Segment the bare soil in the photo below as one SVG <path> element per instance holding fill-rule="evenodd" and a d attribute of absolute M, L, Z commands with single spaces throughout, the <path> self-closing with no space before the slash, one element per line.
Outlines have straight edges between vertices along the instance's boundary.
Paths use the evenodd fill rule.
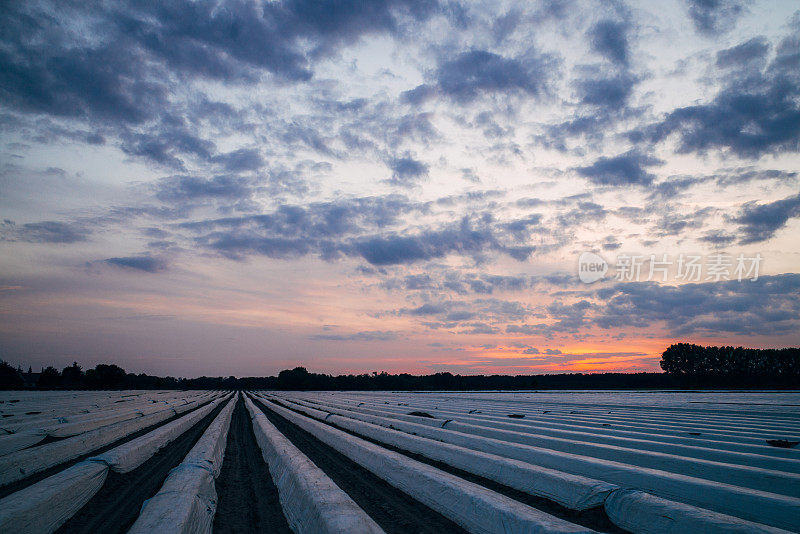
<path fill-rule="evenodd" d="M 227 534 L 231 533 L 244 534 L 263 532 L 278 534 L 292 534 L 280 505 L 278 493 L 253 432 L 252 423 L 242 400 L 238 400 L 233 413 L 222 469 L 216 481 L 218 504 L 212 530 L 216 534 Z"/>

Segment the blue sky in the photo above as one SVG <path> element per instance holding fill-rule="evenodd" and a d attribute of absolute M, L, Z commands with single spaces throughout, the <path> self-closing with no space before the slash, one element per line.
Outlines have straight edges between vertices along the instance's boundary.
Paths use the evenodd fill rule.
<path fill-rule="evenodd" d="M 293 365 L 334 373 L 378 370 L 528 373 L 585 370 L 656 370 L 660 352 L 673 341 L 760 346 L 800 344 L 800 177 L 800 14 L 793 1 L 681 0 L 652 3 L 553 1 L 546 2 L 288 1 L 270 2 L 18 2 L 4 7 L 0 34 L 0 357 L 22 366 L 115 361 L 130 371 L 188 376 L 269 374 Z M 674 262 L 667 279 L 616 280 L 614 266 L 623 256 L 660 257 L 701 256 L 705 262 L 719 255 L 761 259 L 758 280 L 679 279 Z M 589 286 L 578 279 L 578 259 L 582 252 L 595 252 L 612 266 L 607 276 Z"/>

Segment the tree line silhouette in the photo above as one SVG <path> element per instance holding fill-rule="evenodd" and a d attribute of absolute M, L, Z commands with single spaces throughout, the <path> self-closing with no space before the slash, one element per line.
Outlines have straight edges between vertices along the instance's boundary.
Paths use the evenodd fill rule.
<path fill-rule="evenodd" d="M 23 389 L 112 390 L 135 389 L 216 389 L 331 390 L 400 390 L 407 391 L 440 390 L 462 391 L 467 390 L 598 389 L 724 388 L 767 389 L 797 388 L 800 383 L 800 348 L 772 349 L 748 349 L 740 347 L 706 347 L 684 343 L 672 344 L 662 355 L 661 368 L 666 372 L 616 373 L 570 373 L 539 375 L 462 375 L 443 372 L 428 375 L 394 374 L 379 372 L 335 376 L 310 372 L 304 366 L 282 371 L 276 376 L 260 377 L 209 377 L 187 378 L 163 377 L 131 373 L 114 364 L 101 364 L 85 371 L 75 362 L 61 370 L 50 366 L 35 374 L 30 367 L 27 373 L 0 360 L 0 389 Z"/>
<path fill-rule="evenodd" d="M 726 346 L 703 346 L 685 343 L 670 345 L 662 355 L 660 366 L 667 373 L 677 378 L 680 383 L 689 386 L 701 384 L 710 387 L 787 388 L 800 388 L 800 348 L 760 349 Z"/>

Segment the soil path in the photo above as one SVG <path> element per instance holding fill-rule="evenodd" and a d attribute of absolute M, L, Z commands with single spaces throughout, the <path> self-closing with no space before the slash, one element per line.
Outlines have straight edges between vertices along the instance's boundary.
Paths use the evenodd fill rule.
<path fill-rule="evenodd" d="M 279 534 L 292 534 L 285 518 L 279 500 L 278 493 L 255 438 L 250 418 L 243 401 L 239 400 L 234 410 L 221 472 L 216 481 L 218 504 L 212 531 L 216 534 L 236 533 L 241 534 L 264 532 Z"/>

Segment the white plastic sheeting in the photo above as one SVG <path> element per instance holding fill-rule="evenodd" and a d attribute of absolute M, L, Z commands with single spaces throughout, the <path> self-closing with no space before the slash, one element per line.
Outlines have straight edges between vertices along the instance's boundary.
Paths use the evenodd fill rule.
<path fill-rule="evenodd" d="M 298 409 L 317 419 L 323 420 L 363 436 L 409 451 L 500 483 L 526 493 L 547 498 L 573 510 L 585 510 L 603 505 L 607 495 L 618 487 L 608 483 L 537 466 L 528 463 L 429 439 L 336 415 L 332 415 L 309 408 L 298 407 Z"/>
<path fill-rule="evenodd" d="M 129 441 L 111 450 L 88 459 L 88 460 L 104 463 L 116 472 L 125 473 L 137 468 L 159 450 L 181 435 L 214 410 L 221 400 L 216 400 L 180 418 L 164 425 L 144 435 Z"/>
<path fill-rule="evenodd" d="M 52 395 L 54 402 L 40 415 L 27 415 L 23 413 L 4 420 L 2 430 L 6 433 L 0 433 L 0 457 L 35 445 L 49 436 L 57 438 L 70 437 L 116 423 L 141 417 L 173 407 L 178 408 L 177 413 L 182 405 L 204 399 L 209 394 L 196 394 L 189 396 L 177 392 L 166 396 L 151 392 L 148 396 L 120 403 L 111 397 L 104 400 L 109 404 L 102 407 L 81 404 L 77 407 L 61 406 L 57 401 L 59 394 Z M 157 400 L 156 397 L 165 397 Z M 56 412 L 62 415 L 55 416 Z"/>
<path fill-rule="evenodd" d="M 368 470 L 471 532 L 478 533 L 500 533 L 507 534 L 539 532 L 545 533 L 594 532 L 590 529 L 567 522 L 473 483 L 381 447 L 279 406 L 269 405 L 272 409 Z"/>
<path fill-rule="evenodd" d="M 185 534 L 211 533 L 217 498 L 214 479 L 219 475 L 223 459 L 232 413 L 237 400 L 233 397 L 214 420 L 184 459 L 181 464 L 172 470 L 157 494 L 145 502 L 137 520 L 131 528 L 128 534 L 148 534 L 156 532 L 165 532 Z"/>
<path fill-rule="evenodd" d="M 648 491 L 666 499 L 674 500 L 763 524 L 800 531 L 800 500 L 796 498 L 719 483 L 683 475 L 670 473 L 628 464 L 562 452 L 451 431 L 449 423 L 446 430 L 428 425 L 440 425 L 443 421 L 405 415 L 402 420 L 340 410 L 355 419 L 482 451 L 539 465 L 560 471 L 578 474 L 628 487 Z M 405 422 L 405 419 L 416 419 L 418 423 Z M 281 394 L 281 397 L 294 397 L 294 394 Z"/>
<path fill-rule="evenodd" d="M 687 436 L 654 435 L 643 432 L 634 432 L 621 430 L 612 425 L 605 427 L 572 426 L 539 419 L 509 419 L 505 416 L 499 416 L 480 413 L 467 414 L 467 410 L 443 409 L 434 410 L 426 406 L 414 406 L 428 412 L 439 420 L 454 420 L 485 427 L 614 445 L 730 463 L 734 463 L 789 472 L 800 473 L 800 454 L 794 450 L 769 447 L 763 439 L 756 443 L 738 443 L 708 440 Z M 379 415 L 384 415 L 411 421 L 421 418 L 406 415 L 413 408 L 370 404 L 334 402 L 325 398 L 304 401 L 313 404 L 346 409 Z"/>
<path fill-rule="evenodd" d="M 92 462 L 81 462 L 72 467 L 6 497 L 0 501 L 0 532 L 23 534 L 37 534 L 54 531 L 85 505 L 104 483 L 108 470 L 107 466 Z"/>
<path fill-rule="evenodd" d="M 128 446 L 129 442 L 109 451 L 104 462 L 104 455 L 88 459 L 10 495 L 0 501 L 0 532 L 30 533 L 53 532 L 83 506 L 101 488 L 109 470 L 109 464 L 112 459 L 115 465 L 138 466 L 144 461 L 140 450 Z M 158 436 L 155 440 L 143 442 L 143 447 L 150 451 L 151 456 L 157 449 L 152 449 L 152 443 L 162 443 L 163 434 L 158 429 L 141 437 Z M 194 412 L 174 422 L 188 420 L 196 414 Z M 212 451 L 213 457 L 221 453 Z"/>
<path fill-rule="evenodd" d="M 453 418 L 458 412 L 479 418 L 510 421 L 506 416 L 510 413 L 525 414 L 525 419 L 514 420 L 521 424 L 533 424 L 538 428 L 579 429 L 613 435 L 620 433 L 652 439 L 668 439 L 677 438 L 681 441 L 718 447 L 750 445 L 761 449 L 760 454 L 799 458 L 800 451 L 770 448 L 764 439 L 779 437 L 794 439 L 800 435 L 800 420 L 790 409 L 800 401 L 799 395 L 773 392 L 762 398 L 757 406 L 750 406 L 737 396 L 727 393 L 727 401 L 718 400 L 724 405 L 736 404 L 735 410 L 697 408 L 704 405 L 701 393 L 653 392 L 638 396 L 640 400 L 649 399 L 653 406 L 599 406 L 576 402 L 576 398 L 591 398 L 595 395 L 572 392 L 553 392 L 545 394 L 529 394 L 423 393 L 405 394 L 376 392 L 344 394 L 303 394 L 305 398 L 327 402 L 332 400 L 381 409 L 396 410 L 398 406 L 407 406 L 406 411 L 417 409 L 438 413 L 444 418 Z M 622 402 L 637 398 L 636 392 L 604 393 L 607 399 Z M 661 404 L 675 403 L 676 398 L 681 399 L 681 408 L 660 409 Z M 785 413 L 761 414 L 760 410 L 767 406 Z M 773 404 L 766 402 L 772 395 L 783 400 Z M 553 400 L 532 402 L 530 398 Z M 745 409 L 750 413 L 737 413 Z"/>
<path fill-rule="evenodd" d="M 388 418 L 357 413 L 347 414 L 356 419 L 476 450 L 519 460 L 559 471 L 576 474 L 612 483 L 624 487 L 641 489 L 667 499 L 674 500 L 752 521 L 785 529 L 800 531 L 800 499 L 793 497 L 739 487 L 728 484 L 617 462 L 483 437 Z"/>
<path fill-rule="evenodd" d="M 278 491 L 282 508 L 291 529 L 298 534 L 382 534 L 383 530 L 344 492 L 320 469 L 275 428 L 261 411 L 256 408 L 250 399 L 246 398 L 246 407 L 251 416 L 255 435 Z"/>
<path fill-rule="evenodd" d="M 800 459 L 800 450 L 774 448 L 766 444 L 765 437 L 779 437 L 782 433 L 777 427 L 769 427 L 756 437 L 746 437 L 737 432 L 738 424 L 728 426 L 725 432 L 707 433 L 694 425 L 687 431 L 676 431 L 659 426 L 638 427 L 639 419 L 635 413 L 623 420 L 607 421 L 608 414 L 594 414 L 591 418 L 561 413 L 554 407 L 534 414 L 528 409 L 519 411 L 527 416 L 523 419 L 508 419 L 507 414 L 518 411 L 518 406 L 500 408 L 482 407 L 473 402 L 443 402 L 435 404 L 399 396 L 396 400 L 408 400 L 408 402 L 385 404 L 366 398 L 362 401 L 348 397 L 344 394 L 333 397 L 329 394 L 303 394 L 302 397 L 311 401 L 355 410 L 391 412 L 404 415 L 413 410 L 424 410 L 441 419 L 455 419 L 481 425 L 508 428 L 515 430 L 570 437 L 582 434 L 592 436 L 590 440 L 634 447 L 641 442 L 644 449 L 675 453 L 677 449 L 669 449 L 669 444 L 695 446 L 701 449 L 723 452 L 731 451 L 786 458 Z M 680 418 L 680 413 L 674 413 L 669 416 L 674 420 Z M 655 448 L 661 441 L 667 448 Z M 707 457 L 722 461 L 731 461 L 720 458 Z M 783 437 L 792 437 L 790 432 Z"/>
<path fill-rule="evenodd" d="M 16 433 L 0 436 L 0 456 L 3 456 L 36 444 L 45 439 L 47 434 L 44 432 L 25 432 L 23 433 Z"/>
<path fill-rule="evenodd" d="M 751 522 L 680 503 L 663 499 L 637 490 L 622 490 L 614 492 L 605 502 L 605 511 L 613 523 L 622 528 L 638 534 L 683 534 L 691 532 L 710 534 L 788 534 L 788 531 Z"/>
<path fill-rule="evenodd" d="M 4 431 L 12 433 L 33 431 L 46 433 L 58 437 L 65 437 L 84 431 L 93 429 L 96 421 L 100 421 L 105 418 L 112 418 L 127 414 L 133 416 L 138 412 L 144 414 L 210 397 L 209 393 L 196 392 L 191 394 L 175 392 L 168 395 L 162 395 L 158 392 L 143 396 L 120 398 L 119 392 L 114 396 L 102 396 L 93 398 L 96 402 L 90 405 L 85 403 L 76 405 L 59 403 L 57 396 L 43 395 L 44 399 L 50 402 L 45 406 L 39 406 L 37 410 L 5 415 L 1 424 Z M 117 422 L 112 420 L 108 424 Z"/>
<path fill-rule="evenodd" d="M 114 424 L 58 441 L 15 452 L 0 458 L 0 486 L 22 479 L 30 475 L 81 456 L 93 450 L 103 447 L 139 430 L 173 417 L 177 413 L 182 413 L 198 406 L 203 401 L 194 401 L 180 407 L 170 408 L 139 418 Z"/>

